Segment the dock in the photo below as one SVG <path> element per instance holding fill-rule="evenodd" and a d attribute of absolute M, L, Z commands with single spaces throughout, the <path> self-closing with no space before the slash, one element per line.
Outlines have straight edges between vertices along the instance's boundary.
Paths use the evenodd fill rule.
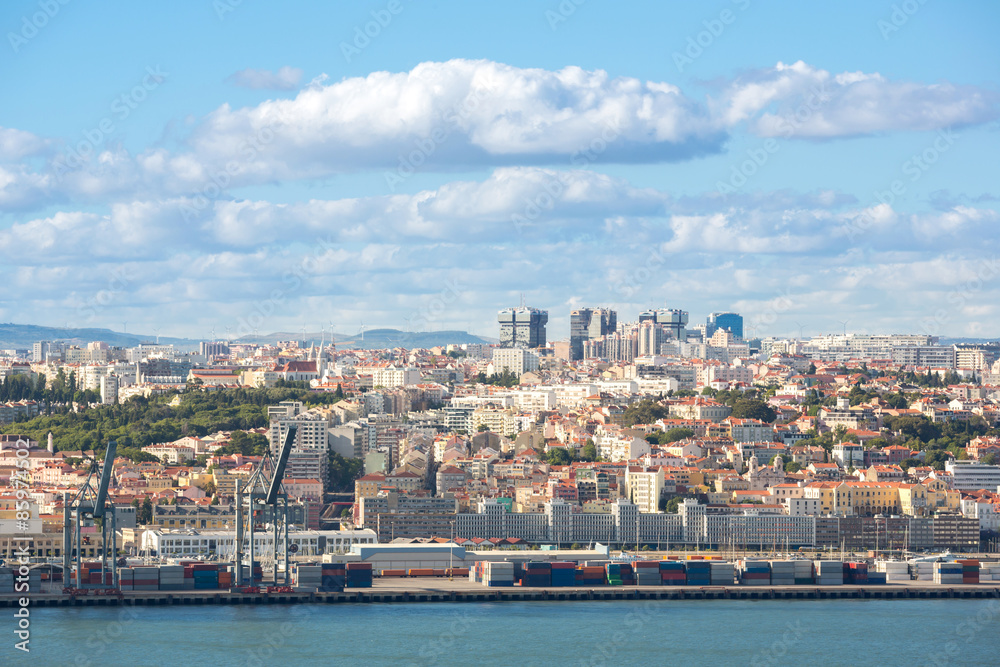
<path fill-rule="evenodd" d="M 398 603 L 470 602 L 522 602 L 652 600 L 756 600 L 894 599 L 1000 599 L 1000 585 L 967 585 L 945 586 L 913 583 L 909 584 L 820 586 L 810 585 L 774 587 L 762 586 L 606 586 L 590 588 L 565 588 L 487 587 L 464 580 L 446 581 L 397 581 L 378 582 L 373 588 L 353 589 L 332 593 L 316 592 L 248 593 L 226 591 L 125 592 L 118 595 L 75 595 L 48 593 L 33 593 L 29 595 L 31 607 L 218 605 Z M 0 595 L 0 607 L 18 606 L 18 596 Z"/>

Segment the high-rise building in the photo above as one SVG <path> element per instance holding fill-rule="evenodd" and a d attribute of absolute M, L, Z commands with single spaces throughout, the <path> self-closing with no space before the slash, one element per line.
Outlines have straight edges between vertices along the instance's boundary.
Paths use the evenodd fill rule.
<path fill-rule="evenodd" d="M 663 325 L 669 337 L 677 340 L 686 341 L 686 326 L 689 320 L 689 314 L 685 311 L 674 309 L 658 309 L 641 312 L 639 316 L 639 323 L 652 322 Z"/>
<path fill-rule="evenodd" d="M 580 360 L 584 358 L 584 341 L 597 339 L 615 332 L 617 328 L 617 312 L 609 309 L 594 309 L 586 308 L 571 311 L 570 332 L 570 355 L 572 360 Z"/>
<path fill-rule="evenodd" d="M 706 336 L 710 337 L 719 329 L 727 329 L 735 336 L 741 339 L 743 338 L 743 317 L 735 313 L 713 313 L 707 318 Z"/>
<path fill-rule="evenodd" d="M 546 325 L 548 321 L 548 312 L 534 308 L 522 306 L 515 308 L 506 308 L 498 312 L 498 319 L 500 330 L 500 346 L 504 348 L 537 348 L 546 346 Z"/>

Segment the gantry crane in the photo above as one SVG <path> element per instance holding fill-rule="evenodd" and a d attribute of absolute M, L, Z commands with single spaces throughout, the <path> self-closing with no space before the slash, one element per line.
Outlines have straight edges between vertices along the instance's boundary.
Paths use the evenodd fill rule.
<path fill-rule="evenodd" d="M 278 585 L 278 559 L 280 551 L 284 559 L 284 585 L 289 584 L 289 556 L 288 529 L 289 519 L 287 494 L 281 491 L 281 485 L 289 456 L 293 447 L 298 427 L 289 424 L 275 459 L 269 450 L 247 481 L 245 487 L 237 480 L 236 487 L 236 585 L 241 586 L 248 582 L 243 582 L 244 536 L 249 532 L 249 552 L 250 584 L 253 585 L 253 565 L 256 559 L 256 549 L 255 540 L 257 517 L 270 507 L 274 534 L 273 545 L 274 585 Z M 279 501 L 281 501 L 281 510 L 279 513 Z"/>
<path fill-rule="evenodd" d="M 117 450 L 117 441 L 110 441 L 107 446 L 103 465 L 98 466 L 96 459 L 90 458 L 90 465 L 87 478 L 74 497 L 70 497 L 71 493 L 64 493 L 63 562 L 64 584 L 68 583 L 65 575 L 70 571 L 71 559 L 75 551 L 76 588 L 108 588 L 104 582 L 109 560 L 112 574 L 113 588 L 119 588 L 119 575 L 116 554 L 116 513 L 113 503 L 108 501 L 107 496 Z M 82 560 L 81 537 L 83 524 L 100 520 L 102 542 L 100 550 L 101 570 L 101 585 L 94 585 L 81 581 L 81 568 Z M 93 486 L 94 477 L 100 468 L 99 484 L 96 491 Z M 71 521 L 75 513 L 75 530 L 71 532 Z"/>

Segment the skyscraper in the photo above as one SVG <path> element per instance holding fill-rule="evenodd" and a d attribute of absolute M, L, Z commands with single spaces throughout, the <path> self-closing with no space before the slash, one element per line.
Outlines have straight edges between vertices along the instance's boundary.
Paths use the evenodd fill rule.
<path fill-rule="evenodd" d="M 666 330 L 669 337 L 678 340 L 682 341 L 686 340 L 686 326 L 689 320 L 689 314 L 685 311 L 674 309 L 659 309 L 645 311 L 639 314 L 639 323 L 650 322 L 663 325 Z"/>
<path fill-rule="evenodd" d="M 711 337 L 717 329 L 727 329 L 735 336 L 741 339 L 743 338 L 743 317 L 735 313 L 712 313 L 707 320 L 706 336 Z"/>
<path fill-rule="evenodd" d="M 548 312 L 534 308 L 522 306 L 515 308 L 506 308 L 498 312 L 500 346 L 504 348 L 531 348 L 544 347 L 546 343 L 546 326 L 548 319 Z"/>
<path fill-rule="evenodd" d="M 594 340 L 612 333 L 617 329 L 617 312 L 609 309 L 594 309 L 586 308 L 571 311 L 570 334 L 570 356 L 572 360 L 580 360 L 584 358 L 584 340 Z"/>

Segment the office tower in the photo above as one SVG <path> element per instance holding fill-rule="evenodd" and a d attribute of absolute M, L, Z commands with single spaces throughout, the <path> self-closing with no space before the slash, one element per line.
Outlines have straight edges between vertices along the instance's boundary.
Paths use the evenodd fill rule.
<path fill-rule="evenodd" d="M 650 322 L 663 325 L 669 338 L 671 338 L 682 341 L 686 341 L 686 326 L 689 320 L 688 312 L 675 309 L 659 309 L 645 311 L 639 314 L 639 323 Z"/>
<path fill-rule="evenodd" d="M 735 337 L 743 339 L 743 317 L 735 313 L 713 313 L 707 318 L 706 336 L 710 337 L 719 329 L 728 329 Z"/>
<path fill-rule="evenodd" d="M 603 336 L 613 333 L 617 328 L 617 312 L 609 309 L 594 309 L 586 308 L 571 311 L 570 334 L 570 359 L 575 360 L 580 360 L 584 358 L 584 341 L 589 340 L 595 340 Z"/>
<path fill-rule="evenodd" d="M 522 306 L 515 308 L 506 308 L 498 312 L 498 320 L 500 328 L 500 346 L 506 348 L 531 348 L 544 347 L 546 343 L 546 326 L 548 319 L 548 312 L 534 308 Z"/>

